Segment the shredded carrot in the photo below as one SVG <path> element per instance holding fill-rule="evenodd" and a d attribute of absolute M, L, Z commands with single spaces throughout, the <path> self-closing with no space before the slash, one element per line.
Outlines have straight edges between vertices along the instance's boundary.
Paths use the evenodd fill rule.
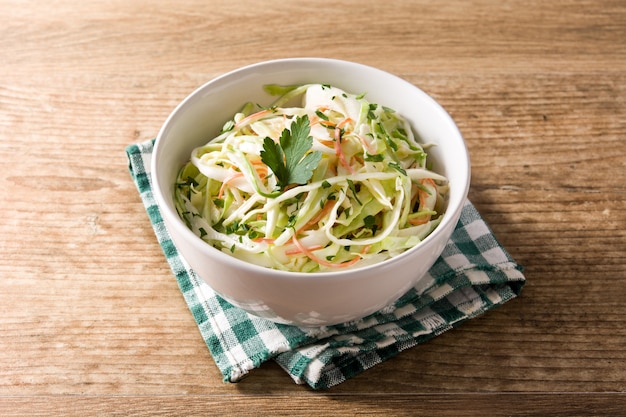
<path fill-rule="evenodd" d="M 269 244 L 273 244 L 275 240 L 274 238 L 260 237 L 256 238 L 251 240 L 255 242 L 265 242 Z"/>
<path fill-rule="evenodd" d="M 420 208 L 421 208 L 426 205 L 426 199 L 431 195 L 425 191 L 421 189 L 418 191 L 420 203 Z M 425 178 L 420 181 L 422 185 L 430 187 L 436 190 L 436 186 L 434 182 L 431 178 Z"/>
<path fill-rule="evenodd" d="M 376 154 L 377 150 L 372 147 L 372 146 L 366 138 L 360 135 L 357 135 L 358 139 L 359 138 L 363 145 L 366 149 L 368 154 L 372 155 Z"/>
<path fill-rule="evenodd" d="M 318 124 L 322 125 L 326 127 L 333 127 L 336 125 L 335 124 L 329 121 L 322 119 L 316 115 L 311 115 L 309 116 L 310 122 L 310 126 L 314 126 L 314 125 Z M 316 112 L 316 114 L 318 110 L 321 114 L 329 108 L 326 106 L 321 106 L 323 107 L 318 107 Z"/>
<path fill-rule="evenodd" d="M 260 176 L 267 175 L 265 174 L 269 171 L 268 170 L 267 166 L 263 165 L 257 165 L 259 166 L 254 166 L 254 168 L 257 173 Z"/>
<path fill-rule="evenodd" d="M 251 161 L 251 164 L 254 165 L 254 168 L 257 173 L 261 179 L 264 179 L 268 174 L 268 167 L 261 161 L 253 160 L 255 161 Z"/>
<path fill-rule="evenodd" d="M 310 116 L 309 119 L 309 126 L 312 127 L 317 124 L 318 124 L 320 119 L 316 116 Z"/>
<path fill-rule="evenodd" d="M 344 166 L 350 173 L 354 173 L 354 169 L 350 166 L 346 160 L 342 150 L 340 140 L 341 142 L 341 132 L 340 128 L 336 127 L 334 132 L 335 140 L 335 151 L 340 162 L 342 166 Z"/>
<path fill-rule="evenodd" d="M 340 123 L 335 126 L 342 129 L 347 123 L 352 122 L 352 119 L 348 117 L 345 118 L 345 119 L 340 122 Z"/>
<path fill-rule="evenodd" d="M 302 253 L 302 250 L 299 248 L 294 248 L 296 249 L 286 250 L 285 253 L 287 255 L 294 255 Z M 307 247 L 308 251 L 315 251 L 320 249 L 324 249 L 322 245 L 316 245 L 308 248 Z"/>
<path fill-rule="evenodd" d="M 243 172 L 235 171 L 233 173 L 226 177 L 222 183 L 218 194 L 218 198 L 222 198 L 227 186 L 234 180 L 243 176 Z M 255 165 L 255 169 L 260 178 L 262 179 L 266 177 L 268 173 L 268 167 L 259 161 L 251 161 L 251 165 Z"/>
<path fill-rule="evenodd" d="M 225 190 L 229 183 L 233 181 L 234 179 L 239 178 L 243 176 L 243 173 L 236 171 L 232 173 L 232 174 L 225 178 L 220 187 L 219 193 L 218 194 L 218 198 L 222 198 Z"/>
<path fill-rule="evenodd" d="M 422 210 L 429 210 L 425 207 L 427 203 L 427 199 L 429 198 L 430 194 L 419 187 L 418 192 L 419 202 L 420 206 L 418 212 Z M 419 225 L 424 224 L 431 220 L 431 214 L 425 214 L 425 215 L 414 217 L 407 220 L 410 224 L 415 225 Z M 436 185 L 431 178 L 425 178 L 420 181 L 422 185 L 430 187 L 436 190 Z"/>
<path fill-rule="evenodd" d="M 244 126 L 261 117 L 271 112 L 271 110 L 269 109 L 266 109 L 259 111 L 248 116 L 242 119 L 237 123 L 236 123 L 235 127 L 240 128 L 238 127 Z"/>
<path fill-rule="evenodd" d="M 331 210 L 334 205 L 336 201 L 334 200 L 327 200 L 321 210 L 311 219 L 296 232 L 298 234 L 310 228 L 317 223 Z"/>
<path fill-rule="evenodd" d="M 321 265 L 332 268 L 344 268 L 353 265 L 361 259 L 361 255 L 357 255 L 352 259 L 342 263 L 333 263 L 320 258 L 313 254 L 312 251 L 302 245 L 300 241 L 296 238 L 296 234 L 292 238 L 294 245 L 303 253 L 309 258 L 315 262 Z M 362 254 L 366 253 L 369 249 L 369 245 L 365 246 L 361 253 Z"/>

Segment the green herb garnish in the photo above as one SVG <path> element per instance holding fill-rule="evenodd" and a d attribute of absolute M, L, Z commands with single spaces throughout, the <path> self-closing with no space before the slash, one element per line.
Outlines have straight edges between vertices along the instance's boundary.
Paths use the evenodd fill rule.
<path fill-rule="evenodd" d="M 358 192 L 354 183 L 351 179 L 347 179 L 348 184 L 349 188 L 352 192 L 355 199 L 359 204 L 359 205 L 363 205 L 361 201 L 359 200 L 358 196 Z"/>
<path fill-rule="evenodd" d="M 264 138 L 263 149 L 260 153 L 261 159 L 272 171 L 277 179 L 277 184 L 281 191 L 292 184 L 304 184 L 311 178 L 314 168 L 318 165 L 322 155 L 320 151 L 309 152 L 312 146 L 313 140 L 309 135 L 310 131 L 310 124 L 308 116 L 304 116 L 295 118 L 291 125 L 291 130 L 285 128 L 282 132 L 279 143 L 268 137 Z"/>
<path fill-rule="evenodd" d="M 365 154 L 365 161 L 372 162 L 382 162 L 384 158 L 382 154 Z"/>
<path fill-rule="evenodd" d="M 329 117 L 321 111 L 320 110 L 316 110 L 315 113 L 320 119 L 327 121 L 329 121 Z"/>
<path fill-rule="evenodd" d="M 372 215 L 368 215 L 363 219 L 364 223 L 364 226 L 372 231 L 372 234 L 375 234 L 377 229 L 376 218 Z"/>
<path fill-rule="evenodd" d="M 396 170 L 402 174 L 406 176 L 407 174 L 406 170 L 403 167 L 396 163 L 389 163 L 388 165 L 392 168 Z"/>

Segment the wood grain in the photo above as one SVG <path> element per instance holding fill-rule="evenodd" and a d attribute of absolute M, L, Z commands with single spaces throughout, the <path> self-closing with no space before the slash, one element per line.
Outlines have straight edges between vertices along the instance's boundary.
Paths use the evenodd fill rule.
<path fill-rule="evenodd" d="M 623 415 L 626 403 L 626 6 L 623 1 L 395 1 L 286 2 L 164 1 L 55 2 L 36 5 L 13 0 L 0 0 L 0 205 L 0 415 L 175 415 L 179 414 L 306 415 L 311 413 L 353 415 Z M 526 267 L 527 284 L 520 298 L 400 355 L 325 393 L 295 385 L 275 363 L 267 363 L 239 384 L 224 384 L 211 358 L 158 245 L 128 172 L 124 146 L 153 137 L 176 104 L 202 83 L 226 71 L 262 60 L 298 56 L 321 56 L 353 60 L 391 71 L 427 91 L 452 114 L 465 138 L 473 161 L 470 197 L 511 255 Z"/>
<path fill-rule="evenodd" d="M 313 414 L 332 415 L 374 416 L 387 415 L 397 416 L 436 415 L 454 417 L 481 415 L 514 417 L 539 415 L 547 417 L 562 416 L 595 416 L 622 415 L 626 400 L 622 394 L 598 394 L 574 393 L 552 394 L 512 393 L 503 394 L 463 393 L 459 394 L 410 395 L 400 394 L 347 396 L 337 395 L 310 396 L 292 395 L 243 396 L 239 395 L 230 396 L 226 399 L 222 396 L 205 395 L 161 396 L 152 397 L 149 403 L 144 397 L 130 396 L 38 396 L 34 401 L 26 398 L 11 398 L 11 408 L 0 406 L 3 416 L 10 417 L 27 415 L 35 417 L 53 414 L 68 416 L 100 415 L 115 416 L 138 416 L 145 415 L 168 416 L 182 414 L 191 416 L 210 415 L 226 415 L 257 416 L 260 409 L 267 410 L 270 416 L 309 416 Z M 122 401 L 125 407 L 118 407 Z"/>

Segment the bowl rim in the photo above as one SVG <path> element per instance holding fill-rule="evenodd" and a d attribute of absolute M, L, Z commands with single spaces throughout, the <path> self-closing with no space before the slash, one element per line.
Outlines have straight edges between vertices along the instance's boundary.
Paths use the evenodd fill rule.
<path fill-rule="evenodd" d="M 155 139 L 151 161 L 151 177 L 154 198 L 163 219 L 168 219 L 170 224 L 183 234 L 183 237 L 200 251 L 210 251 L 222 261 L 243 272 L 255 274 L 270 274 L 277 278 L 293 279 L 312 278 L 319 280 L 336 279 L 340 277 L 348 277 L 368 270 L 381 268 L 397 262 L 428 246 L 454 221 L 453 230 L 467 198 L 471 179 L 471 163 L 467 145 L 456 123 L 444 107 L 423 90 L 399 76 L 376 67 L 356 62 L 332 58 L 314 57 L 293 57 L 267 60 L 246 65 L 230 70 L 207 81 L 195 89 L 180 101 L 164 121 Z M 455 132 L 460 141 L 463 162 L 466 166 L 463 175 L 465 179 L 460 200 L 452 208 L 449 201 L 441 222 L 432 232 L 416 245 L 396 256 L 374 264 L 343 270 L 320 272 L 322 271 L 311 272 L 289 271 L 270 268 L 255 264 L 224 253 L 206 242 L 188 228 L 167 202 L 163 190 L 170 188 L 170 184 L 162 184 L 157 175 L 157 161 L 167 128 L 181 111 L 199 94 L 212 85 L 243 72 L 248 72 L 256 68 L 281 64 L 294 63 L 302 65 L 307 63 L 324 64 L 337 64 L 379 73 L 403 83 L 415 93 L 423 97 Z"/>

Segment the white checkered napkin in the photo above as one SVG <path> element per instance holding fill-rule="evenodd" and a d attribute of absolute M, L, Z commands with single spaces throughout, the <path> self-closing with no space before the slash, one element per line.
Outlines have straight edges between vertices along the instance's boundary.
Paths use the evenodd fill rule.
<path fill-rule="evenodd" d="M 430 285 L 420 294 L 415 290 L 411 290 L 395 303 L 377 313 L 355 322 L 321 328 L 309 329 L 277 324 L 249 314 L 225 301 L 199 278 L 179 254 L 169 236 L 152 195 L 149 172 L 153 141 L 148 141 L 127 147 L 131 175 L 136 184 L 158 240 L 192 314 L 225 381 L 236 382 L 270 358 L 278 362 L 297 383 L 305 383 L 314 388 L 327 388 L 338 384 L 402 351 L 438 335 L 517 296 L 526 282 L 521 269 L 498 242 L 471 203 L 466 202 L 459 223 L 441 256 L 429 272 Z"/>

